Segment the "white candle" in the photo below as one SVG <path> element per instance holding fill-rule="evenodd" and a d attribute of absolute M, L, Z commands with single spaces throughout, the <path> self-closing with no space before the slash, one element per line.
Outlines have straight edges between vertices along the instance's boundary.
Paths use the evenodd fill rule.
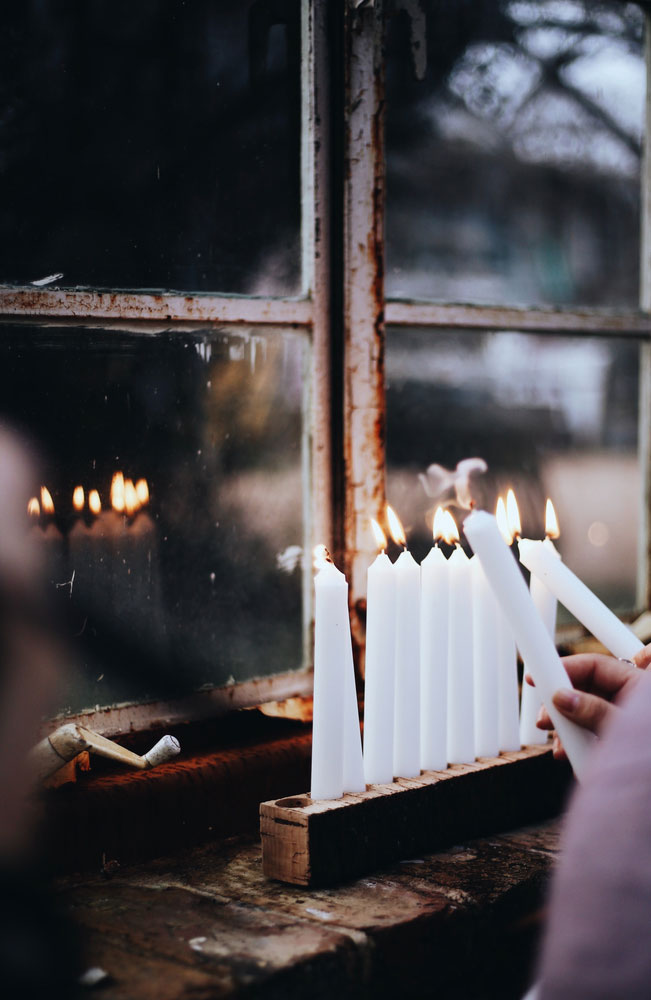
<path fill-rule="evenodd" d="M 394 565 L 396 584 L 395 686 L 394 745 L 394 775 L 402 777 L 412 777 L 420 775 L 420 568 L 406 548 Z"/>
<path fill-rule="evenodd" d="M 364 777 L 368 784 L 392 783 L 393 778 L 394 689 L 395 683 L 395 577 L 392 563 L 383 550 L 368 569 L 367 578 L 367 604 L 364 713 Z M 383 536 L 379 543 L 382 547 L 386 542 Z"/>
<path fill-rule="evenodd" d="M 551 696 L 560 688 L 568 688 L 572 685 L 546 628 L 536 610 L 522 575 L 499 531 L 495 518 L 483 511 L 475 511 L 465 520 L 464 531 L 476 555 L 480 560 L 493 590 L 511 626 L 518 646 L 546 706 L 578 779 L 583 776 L 588 756 L 594 740 L 592 734 L 570 722 L 555 709 Z"/>
<path fill-rule="evenodd" d="M 499 620 L 501 613 L 479 560 L 474 558 L 471 562 L 473 582 L 473 641 L 474 687 L 475 752 L 477 757 L 493 757 L 499 754 L 498 724 L 499 632 Z"/>
<path fill-rule="evenodd" d="M 359 713 L 355 680 L 354 662 L 352 648 L 352 639 L 350 629 L 350 618 L 347 614 L 344 630 L 345 653 L 344 678 L 344 710 L 343 787 L 344 792 L 358 793 L 366 790 L 359 719 Z"/>
<path fill-rule="evenodd" d="M 498 618 L 497 622 L 499 634 L 498 651 L 499 667 L 498 700 L 498 740 L 501 753 L 520 750 L 518 681 L 517 674 L 517 654 L 516 643 L 511 625 L 503 611 L 498 608 Z"/>
<path fill-rule="evenodd" d="M 458 545 L 449 560 L 449 636 L 448 659 L 448 731 L 447 735 L 448 759 L 449 763 L 469 763 L 475 760 L 473 655 L 472 618 L 472 589 L 471 562 Z"/>
<path fill-rule="evenodd" d="M 522 746 L 535 745 L 544 745 L 547 741 L 547 733 L 537 727 L 536 722 L 542 702 L 538 689 L 525 682 L 523 677 L 520 717 L 520 739 Z M 555 638 L 557 603 L 556 598 L 540 579 L 535 574 L 531 574 L 530 591 L 533 602 L 552 639 Z M 553 553 L 555 558 L 560 559 L 560 555 L 550 539 L 546 538 L 543 544 Z M 524 674 L 530 673 L 526 662 L 524 668 Z"/>
<path fill-rule="evenodd" d="M 540 541 L 526 539 L 520 543 L 520 558 L 523 565 L 536 575 L 567 609 L 616 657 L 631 659 L 643 648 L 643 643 L 617 617 L 577 576 Z"/>
<path fill-rule="evenodd" d="M 314 800 L 340 798 L 343 793 L 344 711 L 344 694 L 346 659 L 345 639 L 349 623 L 347 598 L 348 586 L 344 576 L 330 563 L 322 564 L 315 578 L 314 706 L 310 795 Z"/>
<path fill-rule="evenodd" d="M 447 766 L 447 689 L 449 590 L 447 560 L 438 546 L 433 546 L 421 565 L 421 642 L 420 651 L 421 673 L 421 704 L 420 725 L 421 747 L 421 768 L 425 770 L 444 770 Z"/>

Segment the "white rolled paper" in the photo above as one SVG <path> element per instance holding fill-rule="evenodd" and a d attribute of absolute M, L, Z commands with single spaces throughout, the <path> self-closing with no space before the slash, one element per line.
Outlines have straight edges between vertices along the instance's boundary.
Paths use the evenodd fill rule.
<path fill-rule="evenodd" d="M 567 609 L 616 657 L 630 659 L 643 648 L 643 644 L 631 631 L 577 576 L 540 541 L 525 539 L 520 541 L 520 559 L 524 566 L 534 573 Z"/>
<path fill-rule="evenodd" d="M 150 768 L 154 767 L 162 763 L 167 761 L 180 754 L 181 750 L 179 741 L 173 736 L 169 735 L 164 735 L 144 756 Z"/>
<path fill-rule="evenodd" d="M 568 720 L 557 711 L 552 702 L 553 693 L 561 688 L 572 688 L 571 682 L 551 638 L 534 605 L 522 575 L 499 531 L 495 518 L 484 511 L 473 511 L 464 522 L 464 532 L 476 555 L 480 560 L 493 590 L 511 626 L 519 649 L 538 688 L 578 779 L 582 778 L 594 740 L 593 735 Z"/>

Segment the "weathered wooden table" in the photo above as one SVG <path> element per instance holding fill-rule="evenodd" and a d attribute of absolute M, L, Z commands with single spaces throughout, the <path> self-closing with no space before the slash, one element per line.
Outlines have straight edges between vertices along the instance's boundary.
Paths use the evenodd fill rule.
<path fill-rule="evenodd" d="M 554 821 L 461 844 L 442 852 L 410 858 L 335 889 L 309 890 L 268 880 L 262 875 L 260 842 L 248 838 L 182 852 L 173 858 L 116 870 L 113 874 L 60 881 L 57 892 L 81 930 L 86 966 L 101 966 L 110 976 L 96 992 L 106 1000 L 204 1000 L 223 997 L 328 999 L 453 997 L 457 1000 L 508 1000 L 520 996 L 527 983 L 542 920 L 545 891 L 557 846 L 559 825 Z"/>

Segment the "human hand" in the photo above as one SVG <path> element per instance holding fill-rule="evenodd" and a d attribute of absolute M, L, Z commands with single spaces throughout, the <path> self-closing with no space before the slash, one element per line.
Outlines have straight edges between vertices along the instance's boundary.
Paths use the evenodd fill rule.
<path fill-rule="evenodd" d="M 622 661 L 609 656 L 597 654 L 580 654 L 562 658 L 573 687 L 560 689 L 553 694 L 553 706 L 564 716 L 578 725 L 594 733 L 598 733 L 606 722 L 617 711 L 616 704 L 638 683 L 642 671 L 631 661 Z M 537 721 L 538 728 L 553 731 L 554 727 L 547 710 L 542 706 Z M 558 736 L 554 732 L 553 752 L 555 759 L 565 759 L 566 755 Z M 646 647 L 636 657 L 637 662 L 646 654 L 646 662 L 651 662 L 651 647 Z M 531 678 L 527 676 L 527 682 L 532 683 Z"/>

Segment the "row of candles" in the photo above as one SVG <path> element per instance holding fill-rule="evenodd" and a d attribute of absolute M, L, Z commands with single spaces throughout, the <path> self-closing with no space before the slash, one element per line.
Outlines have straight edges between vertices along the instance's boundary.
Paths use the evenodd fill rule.
<path fill-rule="evenodd" d="M 132 517 L 149 503 L 149 487 L 146 479 L 140 478 L 135 482 L 129 478 L 125 478 L 123 473 L 119 471 L 113 474 L 110 491 L 110 502 L 112 510 L 117 513 Z M 54 523 L 55 507 L 51 492 L 45 485 L 40 487 L 40 497 L 34 496 L 29 499 L 27 506 L 27 512 L 30 517 L 39 519 L 39 523 L 44 526 Z M 98 517 L 102 511 L 101 498 L 98 489 L 90 489 L 87 499 L 83 485 L 79 485 L 74 488 L 72 495 L 72 507 L 77 515 L 82 515 L 86 506 L 91 519 Z"/>
<path fill-rule="evenodd" d="M 106 617 L 109 608 L 112 616 L 123 623 L 141 623 L 139 627 L 152 633 L 165 631 L 156 616 L 161 605 L 161 587 L 158 560 L 158 548 L 155 524 L 146 509 L 150 499 L 149 486 L 145 478 L 134 481 L 119 471 L 112 476 L 108 509 L 104 509 L 98 489 L 90 489 L 87 493 L 80 484 L 73 490 L 71 508 L 61 516 L 55 509 L 51 493 L 45 485 L 40 488 L 40 496 L 31 497 L 27 506 L 28 516 L 33 519 L 35 536 L 42 549 L 47 579 L 58 587 L 69 587 L 70 596 L 75 592 L 86 612 Z M 159 644 L 161 635 L 149 636 L 148 641 Z M 148 610 L 149 616 L 144 622 L 141 613 Z"/>
<path fill-rule="evenodd" d="M 364 714 L 364 745 L 362 749 L 355 689 L 346 581 L 320 545 L 315 552 L 315 596 L 314 717 L 311 798 L 327 799 L 365 790 L 366 786 L 417 776 L 423 770 L 439 770 L 546 740 L 535 725 L 540 703 L 545 703 L 579 778 L 593 738 L 560 715 L 550 702 L 554 691 L 572 686 L 554 644 L 557 599 L 616 656 L 631 659 L 643 644 L 564 564 L 551 539 L 559 534 L 552 502 L 547 502 L 545 540 L 522 539 L 516 499 L 510 490 L 506 504 L 500 498 L 495 516 L 473 509 L 462 526 L 472 552 L 469 558 L 459 543 L 459 533 L 451 513 L 438 509 L 434 519 L 434 545 L 419 567 L 407 547 L 405 534 L 394 510 L 386 508 L 392 538 L 404 549 L 393 564 L 385 552 L 386 536 L 376 521 L 372 523 L 380 553 L 368 569 Z M 523 684 L 521 704 L 518 699 L 517 649 L 536 685 Z M 526 585 L 518 561 L 531 572 L 530 589 Z M 455 545 L 447 559 L 440 542 Z"/>

